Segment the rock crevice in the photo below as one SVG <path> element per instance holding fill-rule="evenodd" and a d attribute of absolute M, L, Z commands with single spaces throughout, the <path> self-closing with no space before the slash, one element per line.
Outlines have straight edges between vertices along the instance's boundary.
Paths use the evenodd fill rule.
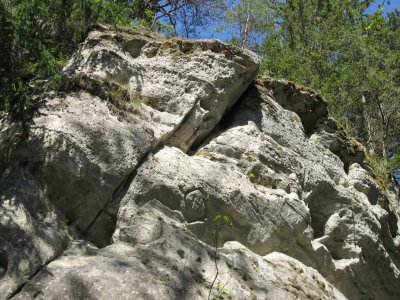
<path fill-rule="evenodd" d="M 204 299 L 210 292 L 215 298 L 248 299 L 395 299 L 400 292 L 400 241 L 397 214 L 389 204 L 391 196 L 379 187 L 364 166 L 365 151 L 329 115 L 326 101 L 315 92 L 286 80 L 258 77 L 258 59 L 254 54 L 217 41 L 192 41 L 172 39 L 141 29 L 118 29 L 97 25 L 89 30 L 86 38 L 63 72 L 75 89 L 43 94 L 45 104 L 34 118 L 28 137 L 16 142 L 13 136 L 19 136 L 19 126 L 2 119 L 0 125 L 0 298 L 27 299 L 89 298 L 102 299 Z M 214 290 L 209 291 L 214 278 L 216 262 L 220 270 Z"/>

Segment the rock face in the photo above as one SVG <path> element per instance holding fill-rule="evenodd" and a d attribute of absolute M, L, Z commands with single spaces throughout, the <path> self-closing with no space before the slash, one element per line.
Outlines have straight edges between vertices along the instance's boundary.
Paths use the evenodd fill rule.
<path fill-rule="evenodd" d="M 104 26 L 94 26 L 65 69 L 66 82 L 62 92 L 46 92 L 38 96 L 45 100 L 28 128 L 8 121 L 4 115 L 0 121 L 0 299 L 60 299 L 203 299 L 207 298 L 230 299 L 396 299 L 400 293 L 400 242 L 397 216 L 390 195 L 380 188 L 364 167 L 365 151 L 328 114 L 326 101 L 313 91 L 284 80 L 257 78 L 258 62 L 255 55 L 217 41 L 191 41 L 166 38 L 140 29 L 112 30 Z"/>
<path fill-rule="evenodd" d="M 141 107 L 142 113 L 157 139 L 186 151 L 193 145 L 199 144 L 221 119 L 223 115 L 238 99 L 258 72 L 258 59 L 253 53 L 240 51 L 238 49 L 214 40 L 194 41 L 175 39 L 168 40 L 161 36 L 149 32 L 132 29 L 128 31 L 112 31 L 105 27 L 96 27 L 94 31 L 89 32 L 88 37 L 66 67 L 66 73 L 71 74 L 84 74 L 92 78 L 101 79 L 114 82 L 126 87 L 129 91 L 131 98 L 144 103 Z"/>

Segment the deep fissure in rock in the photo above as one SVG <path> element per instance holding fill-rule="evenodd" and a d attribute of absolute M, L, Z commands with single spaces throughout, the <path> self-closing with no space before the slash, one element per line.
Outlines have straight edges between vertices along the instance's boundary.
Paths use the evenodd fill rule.
<path fill-rule="evenodd" d="M 144 163 L 152 152 L 150 151 L 145 154 L 135 167 L 126 177 L 121 183 L 115 190 L 110 198 L 92 221 L 84 231 L 82 232 L 86 239 L 87 239 L 95 245 L 100 248 L 105 247 L 111 244 L 111 237 L 115 229 L 119 207 L 120 202 L 127 192 L 130 186 L 136 175 L 138 170 Z"/>
<path fill-rule="evenodd" d="M 214 127 L 210 133 L 204 138 L 198 141 L 191 146 L 187 154 L 192 155 L 196 153 L 200 148 L 206 144 L 213 138 L 231 127 L 233 123 L 234 118 L 245 100 L 254 88 L 255 82 L 252 82 L 243 93 L 235 103 L 235 104 L 226 111 L 218 123 Z"/>
<path fill-rule="evenodd" d="M 120 202 L 126 194 L 130 186 L 137 174 L 137 172 L 146 161 L 151 154 L 155 154 L 167 144 L 169 140 L 185 123 L 187 117 L 185 117 L 179 125 L 162 141 L 161 141 L 148 152 L 144 155 L 135 168 L 122 182 L 115 190 L 110 199 L 99 212 L 83 233 L 84 237 L 100 248 L 105 247 L 111 244 L 111 238 L 115 229 Z M 221 119 L 208 134 L 205 138 L 193 144 L 187 152 L 188 156 L 194 154 L 197 150 L 214 136 L 230 127 L 232 124 L 233 116 L 235 116 L 243 102 L 248 95 L 249 91 L 253 89 L 254 86 L 252 82 L 249 86 L 230 109 L 226 111 Z"/>
<path fill-rule="evenodd" d="M 0 251 L 0 279 L 6 274 L 8 265 L 8 258 L 7 254 L 3 251 Z"/>

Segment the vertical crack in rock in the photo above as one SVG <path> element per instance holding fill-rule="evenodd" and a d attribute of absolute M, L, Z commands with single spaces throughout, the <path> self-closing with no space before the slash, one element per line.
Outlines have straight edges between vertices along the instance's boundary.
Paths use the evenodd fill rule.
<path fill-rule="evenodd" d="M 7 253 L 0 249 L 0 281 L 5 274 L 7 270 L 8 264 L 8 258 Z"/>
<path fill-rule="evenodd" d="M 221 104 L 220 95 L 216 94 L 215 99 L 212 97 L 206 101 L 203 99 L 197 99 L 192 108 L 183 118 L 181 123 L 177 127 L 175 131 L 171 134 L 166 143 L 168 145 L 175 146 L 186 152 L 193 152 L 193 148 L 198 148 L 211 134 L 219 124 L 226 114 L 233 110 L 232 109 L 240 100 L 251 84 L 253 78 L 255 78 L 259 69 L 255 69 L 253 73 L 248 75 L 245 79 L 241 79 L 226 97 L 228 100 Z M 187 127 L 193 127 L 193 133 L 188 136 L 187 133 Z M 200 119 L 197 115 L 199 110 L 205 112 Z M 182 137 L 187 139 L 182 141 Z M 217 89 L 214 86 L 213 89 Z"/>
<path fill-rule="evenodd" d="M 176 127 L 161 140 L 147 153 L 143 157 L 138 163 L 133 171 L 132 170 L 115 190 L 110 198 L 104 206 L 84 231 L 82 232 L 86 238 L 100 248 L 109 245 L 111 242 L 111 237 L 115 229 L 116 219 L 121 199 L 124 197 L 136 175 L 138 170 L 148 159 L 149 157 L 154 155 L 166 145 L 179 140 L 179 130 L 190 123 L 190 117 L 200 103 L 200 99 L 194 103 L 193 107 Z M 186 151 L 193 154 L 196 148 L 200 147 L 203 142 L 209 139 L 215 134 L 219 132 L 222 128 L 226 127 L 230 120 L 237 110 L 247 91 L 247 88 L 242 96 L 231 106 L 226 108 L 221 114 L 221 118 L 213 127 L 208 129 L 208 133 L 201 140 L 199 136 L 197 139 L 191 137 L 192 142 L 190 143 L 185 142 L 185 144 L 193 146 L 187 148 Z"/>
<path fill-rule="evenodd" d="M 107 246 L 111 243 L 111 237 L 114 231 L 116 222 L 116 217 L 118 212 L 120 201 L 124 197 L 136 175 L 138 170 L 146 161 L 149 157 L 155 153 L 160 146 L 158 146 L 151 150 L 145 154 L 135 167 L 124 179 L 121 183 L 115 190 L 110 198 L 105 204 L 88 226 L 82 233 L 85 237 L 95 245 L 100 248 Z"/>
<path fill-rule="evenodd" d="M 126 193 L 128 189 L 136 174 L 138 168 L 144 163 L 147 158 L 149 154 L 146 154 L 138 163 L 134 170 L 129 173 L 124 179 L 121 184 L 117 187 L 110 198 L 103 207 L 89 224 L 86 229 L 82 231 L 82 234 L 90 241 L 99 248 L 107 246 L 111 243 L 111 236 L 113 232 L 115 227 L 116 217 L 118 210 L 120 201 Z"/>
<path fill-rule="evenodd" d="M 48 265 L 59 257 L 60 256 L 54 256 L 45 263 L 40 267 L 32 274 L 16 289 L 11 293 L 8 295 L 7 299 L 11 299 L 18 295 L 24 288 L 30 280 L 31 280 L 38 274 L 44 271 L 49 273 L 50 276 L 54 276 L 54 274 L 50 273 L 46 270 L 46 266 Z M 33 294 L 33 298 L 37 298 L 34 296 Z M 0 278 L 1 280 L 1 276 Z M 1 294 L 0 296 L 1 298 Z"/>
<path fill-rule="evenodd" d="M 116 79 L 128 84 L 131 97 L 139 97 L 146 100 L 140 105 L 142 110 L 139 122 L 146 116 L 146 123 L 155 133 L 156 146 L 152 147 L 136 165 L 134 170 L 120 183 L 106 203 L 83 231 L 89 239 L 99 246 L 107 245 L 115 223 L 119 202 L 135 175 L 136 171 L 146 160 L 149 154 L 157 152 L 157 148 L 167 145 L 175 146 L 186 152 L 195 144 L 207 137 L 223 116 L 235 103 L 250 84 L 258 72 L 258 60 L 255 55 L 247 51 L 241 51 L 231 46 L 215 41 L 187 41 L 176 39 L 169 41 L 149 33 L 144 36 L 134 30 L 121 33 L 115 33 L 106 28 L 95 28 L 89 35 L 87 42 L 81 46 L 79 51 L 66 68 L 70 75 L 88 74 L 98 78 Z M 132 79 L 126 78 L 122 81 L 121 69 L 128 68 Z M 110 53 L 110 48 L 114 54 L 111 64 L 102 53 Z M 157 49 L 156 55 L 148 55 L 147 51 L 155 45 Z M 113 42 L 102 43 L 101 38 L 106 37 Z M 92 59 L 81 60 L 84 56 Z M 164 57 L 159 60 L 154 56 Z M 224 75 L 216 76 L 219 72 Z M 94 45 L 91 40 L 97 41 Z"/>
<path fill-rule="evenodd" d="M 242 94 L 238 100 L 232 106 L 227 108 L 225 112 L 222 116 L 219 121 L 208 134 L 202 138 L 200 138 L 195 142 L 192 145 L 188 150 L 186 154 L 193 155 L 204 145 L 208 142 L 214 137 L 222 132 L 229 127 L 232 123 L 234 117 L 240 108 L 246 96 L 254 83 L 253 81 L 249 86 Z"/>
<path fill-rule="evenodd" d="M 22 234 L 15 234 L 7 222 L 10 218 L 0 218 L 1 241 L 11 242 L 0 249 L 0 294 L 23 299 L 35 297 L 44 298 L 170 298 L 205 299 L 215 275 L 215 261 L 209 246 L 212 242 L 210 223 L 219 219 L 227 221 L 218 238 L 217 262 L 220 269 L 219 281 L 226 285 L 216 293 L 234 299 L 285 298 L 362 299 L 387 299 L 399 294 L 400 266 L 397 215 L 389 213 L 388 198 L 363 167 L 363 149 L 353 142 L 329 115 L 324 99 L 312 91 L 286 81 L 260 77 L 252 84 L 258 65 L 253 55 L 216 41 L 169 40 L 149 32 L 136 29 L 114 31 L 107 27 L 98 26 L 92 28 L 65 70 L 71 76 L 85 75 L 96 88 L 107 82 L 113 101 L 106 102 L 83 89 L 50 98 L 35 119 L 31 138 L 14 152 L 14 169 L 7 168 L 1 178 L 9 182 L 0 198 L 3 208 L 19 210 L 11 219 Z M 72 242 L 66 251 L 62 239 L 68 236 L 68 223 L 73 223 L 85 240 Z"/>

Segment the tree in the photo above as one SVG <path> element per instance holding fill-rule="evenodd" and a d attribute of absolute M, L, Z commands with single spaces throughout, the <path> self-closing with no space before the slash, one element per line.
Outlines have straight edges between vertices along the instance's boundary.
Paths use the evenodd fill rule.
<path fill-rule="evenodd" d="M 11 112 L 13 116 L 21 116 L 32 108 L 32 99 L 29 91 L 28 82 L 32 80 L 50 78 L 60 70 L 68 57 L 76 48 L 78 44 L 83 38 L 86 26 L 96 22 L 104 22 L 116 24 L 129 24 L 131 21 L 127 4 L 123 5 L 114 1 L 88 0 L 54 0 L 50 1 L 32 0 L 0 0 L 0 49 L 2 54 L 0 61 L 0 72 L 1 88 L 0 109 Z"/>
<path fill-rule="evenodd" d="M 206 24 L 211 20 L 220 17 L 223 12 L 226 8 L 226 4 L 225 0 L 134 0 L 132 6 L 132 18 L 136 20 L 141 24 L 149 27 L 155 30 L 162 30 L 167 25 L 171 26 L 174 33 L 176 34 L 180 33 L 187 37 L 192 37 L 196 35 L 198 28 Z"/>
<path fill-rule="evenodd" d="M 17 57 L 12 54 L 18 49 L 15 49 L 15 26 L 8 11 L 10 4 L 6 1 L 0 1 L 0 50 L 2 54 L 0 57 L 0 110 L 5 110 L 10 112 L 15 117 L 21 116 L 31 105 L 31 98 L 28 94 L 24 83 L 19 76 L 18 64 Z"/>
<path fill-rule="evenodd" d="M 241 0 L 234 5 L 231 5 L 227 10 L 224 18 L 226 22 L 224 29 L 228 28 L 232 33 L 232 28 L 234 33 L 232 39 L 238 41 L 241 48 L 245 47 L 257 48 L 257 43 L 261 40 L 259 36 L 265 36 L 274 28 L 276 5 L 278 4 L 273 0 Z"/>
<path fill-rule="evenodd" d="M 400 68 L 399 16 L 398 11 L 384 17 L 382 8 L 372 15 L 367 15 L 365 11 L 373 1 L 352 1 L 288 0 L 278 4 L 275 30 L 271 31 L 264 42 L 262 52 L 262 70 L 264 74 L 291 79 L 312 87 L 322 93 L 328 99 L 332 113 L 349 131 L 367 145 L 370 151 L 385 156 L 389 147 L 397 141 L 399 134 L 399 88 Z"/>
<path fill-rule="evenodd" d="M 400 132 L 400 57 L 400 28 L 392 25 L 399 21 L 399 13 L 394 13 L 385 18 L 382 15 L 382 9 L 367 18 L 364 37 L 365 39 L 365 46 L 368 50 L 364 55 L 365 63 L 369 66 L 363 68 L 364 73 L 360 74 L 363 79 L 363 83 L 362 90 L 365 97 L 365 104 L 369 120 L 372 124 L 374 131 L 374 138 L 371 142 L 373 147 L 371 147 L 375 152 L 387 157 L 389 149 L 394 145 L 399 143 L 398 139 Z"/>

